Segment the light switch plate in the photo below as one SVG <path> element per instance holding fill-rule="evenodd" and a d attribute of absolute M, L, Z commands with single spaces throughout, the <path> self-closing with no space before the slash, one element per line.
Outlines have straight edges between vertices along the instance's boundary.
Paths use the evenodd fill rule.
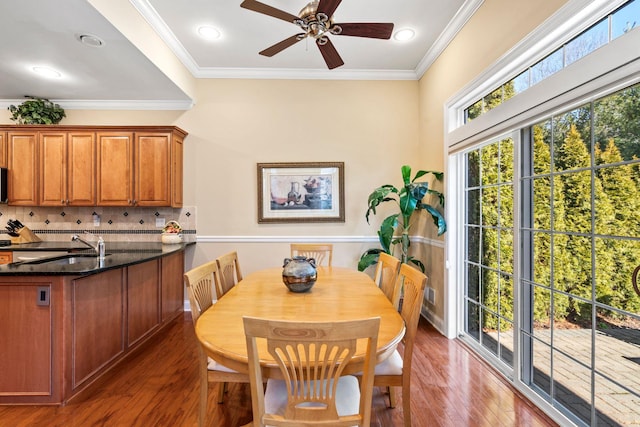
<path fill-rule="evenodd" d="M 156 227 L 160 228 L 165 226 L 165 218 L 156 217 Z"/>

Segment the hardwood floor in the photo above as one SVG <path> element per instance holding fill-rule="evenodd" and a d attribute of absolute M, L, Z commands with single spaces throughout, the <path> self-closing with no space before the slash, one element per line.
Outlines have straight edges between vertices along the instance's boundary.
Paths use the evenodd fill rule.
<path fill-rule="evenodd" d="M 189 313 L 185 313 L 161 333 L 162 338 L 144 347 L 86 393 L 62 407 L 48 406 L 0 406 L 0 426 L 24 427 L 151 426 L 197 426 L 198 381 L 196 340 Z M 417 336 L 412 377 L 412 406 L 414 426 L 554 426 L 553 422 L 527 401 L 522 399 L 506 382 L 456 340 L 449 340 L 439 334 L 422 318 Z M 233 427 L 251 422 L 251 403 L 249 386 L 242 384 L 230 384 L 224 404 L 217 404 L 217 387 L 210 387 L 208 421 L 208 426 Z M 387 398 L 376 388 L 374 392 L 372 426 L 402 426 L 401 392 L 398 388 L 398 406 L 394 410 L 386 407 Z"/>

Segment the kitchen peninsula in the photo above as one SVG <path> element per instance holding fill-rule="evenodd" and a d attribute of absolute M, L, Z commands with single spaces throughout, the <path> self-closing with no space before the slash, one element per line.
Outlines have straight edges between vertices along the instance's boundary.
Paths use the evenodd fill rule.
<path fill-rule="evenodd" d="M 14 262 L 0 266 L 0 404 L 62 404 L 85 389 L 166 326 L 183 311 L 183 294 L 184 250 L 188 244 L 164 245 L 157 243 L 132 243 L 116 242 L 107 244 L 106 255 L 103 260 L 85 246 L 70 242 L 41 242 L 31 244 L 2 247 L 1 251 L 12 251 Z M 25 259 L 18 261 L 20 252 L 47 251 L 47 257 L 38 259 Z"/>

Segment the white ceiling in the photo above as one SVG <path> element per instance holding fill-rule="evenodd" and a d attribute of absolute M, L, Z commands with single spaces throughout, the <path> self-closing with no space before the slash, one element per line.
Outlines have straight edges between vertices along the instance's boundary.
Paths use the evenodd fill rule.
<path fill-rule="evenodd" d="M 129 0 L 196 78 L 418 79 L 460 28 L 481 4 L 483 0 L 343 0 L 334 14 L 335 22 L 391 22 L 395 24 L 394 31 L 404 28 L 413 28 L 417 35 L 409 42 L 331 35 L 331 40 L 345 63 L 342 67 L 329 71 L 313 41 L 303 40 L 270 58 L 261 56 L 258 52 L 299 32 L 299 28 L 287 22 L 239 7 L 242 0 Z M 19 101 L 26 95 L 46 98 L 60 102 L 89 101 L 124 105 L 128 102 L 176 102 L 189 105 L 189 98 L 86 0 L 20 0 L 0 2 L 0 101 Z M 306 5 L 307 0 L 262 0 L 262 2 L 295 15 Z M 222 38 L 207 42 L 198 36 L 196 30 L 200 25 L 210 25 L 220 29 Z M 47 66 L 58 70 L 63 76 L 53 79 L 44 79 L 31 72 L 32 66 Z M 100 48 L 83 45 L 77 39 L 81 33 L 99 36 L 106 43 Z"/>

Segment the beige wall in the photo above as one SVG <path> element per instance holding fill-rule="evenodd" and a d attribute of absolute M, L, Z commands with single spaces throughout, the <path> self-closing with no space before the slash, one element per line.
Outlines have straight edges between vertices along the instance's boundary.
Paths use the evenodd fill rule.
<path fill-rule="evenodd" d="M 566 3 L 567 0 L 532 1 L 528 0 L 485 0 L 483 4 L 447 48 L 422 77 L 419 86 L 420 112 L 420 145 L 419 156 L 421 168 L 445 171 L 444 125 L 444 104 L 485 69 L 495 62 L 523 38 Z M 428 248 L 421 248 L 430 275 L 428 285 L 436 289 L 436 305 L 426 305 L 430 311 L 429 317 L 440 329 L 445 316 L 444 309 L 444 247 L 426 245 Z M 433 225 L 430 220 L 424 220 L 425 228 L 421 231 L 413 230 L 426 237 L 433 237 Z"/>

